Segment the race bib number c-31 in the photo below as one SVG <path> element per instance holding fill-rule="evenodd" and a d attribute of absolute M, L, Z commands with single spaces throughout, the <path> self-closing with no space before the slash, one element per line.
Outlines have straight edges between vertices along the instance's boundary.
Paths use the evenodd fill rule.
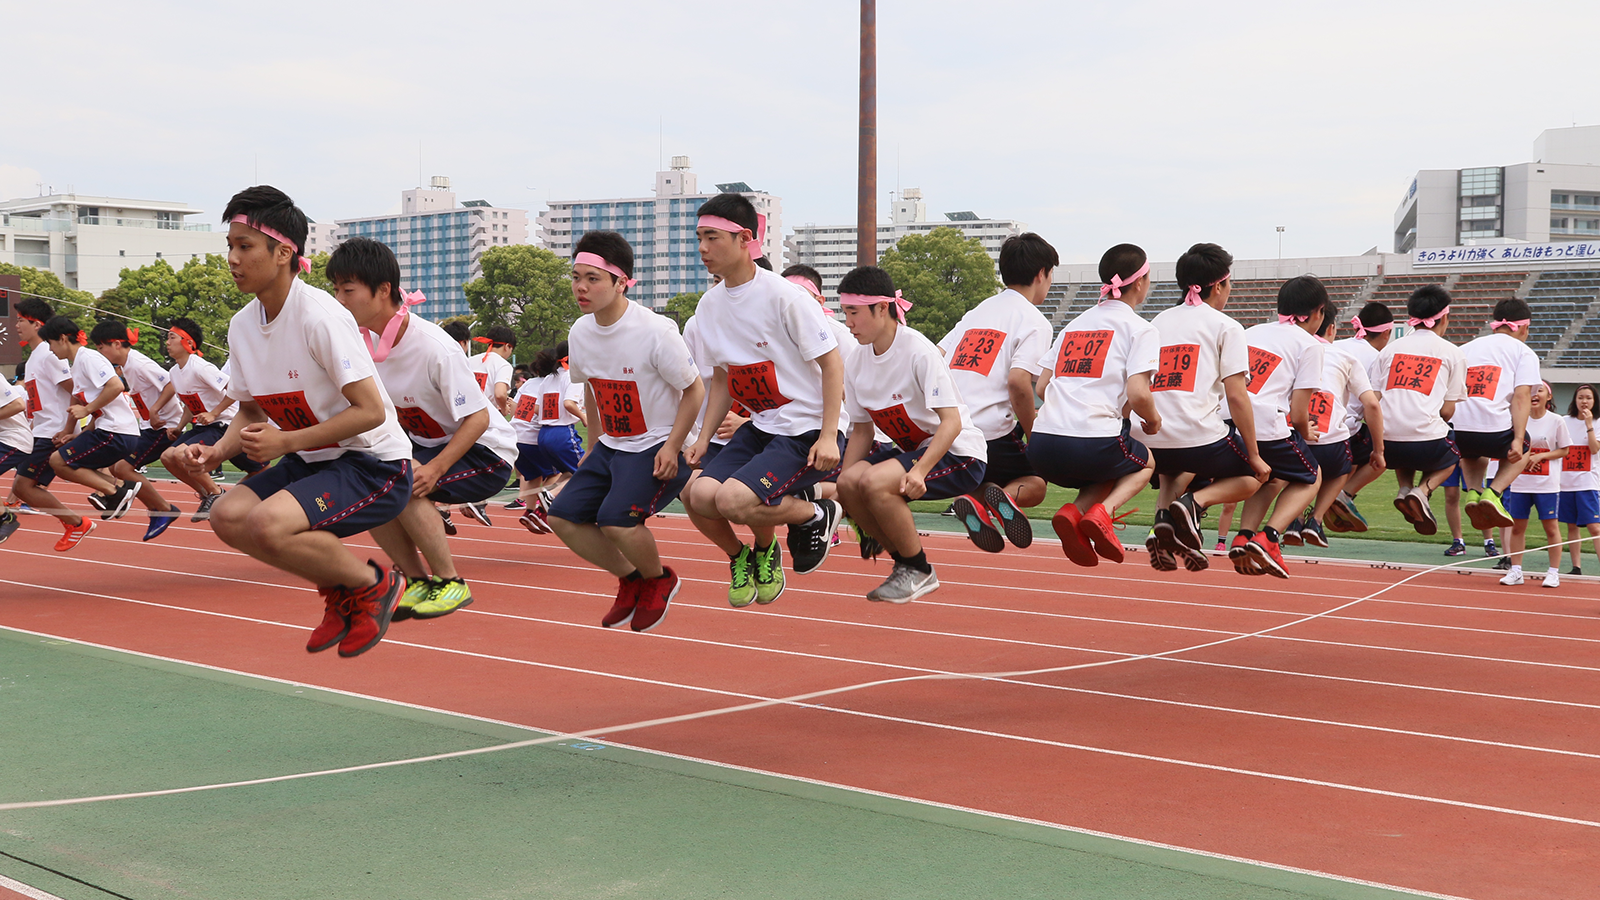
<path fill-rule="evenodd" d="M 1113 331 L 1109 330 L 1066 331 L 1062 336 L 1053 374 L 1058 377 L 1074 377 L 1097 378 L 1101 377 L 1113 337 Z"/>
<path fill-rule="evenodd" d="M 986 377 L 990 374 L 997 355 L 1006 338 L 1006 333 L 993 329 L 971 328 L 965 332 L 950 361 L 949 368 L 970 371 Z"/>
<path fill-rule="evenodd" d="M 1161 347 L 1159 369 L 1151 384 L 1152 391 L 1167 391 L 1171 390 L 1191 392 L 1195 389 L 1195 376 L 1200 346 L 1193 344 L 1179 344 Z"/>
<path fill-rule="evenodd" d="M 636 381 L 630 381 L 590 378 L 589 383 L 594 393 L 601 416 L 602 429 L 606 435 L 617 437 L 630 437 L 642 435 L 647 431 L 642 409 L 642 403 Z"/>
<path fill-rule="evenodd" d="M 1568 454 L 1563 460 L 1563 472 L 1586 472 L 1591 470 L 1592 464 L 1592 457 L 1589 447 L 1585 444 L 1573 444 L 1568 449 Z"/>
<path fill-rule="evenodd" d="M 932 436 L 924 431 L 911 419 L 903 403 L 896 406 L 880 410 L 868 410 L 870 416 L 877 427 L 903 450 L 912 450 Z"/>
<path fill-rule="evenodd" d="M 769 360 L 749 364 L 728 366 L 728 390 L 734 399 L 742 403 L 751 411 L 764 412 L 778 408 L 792 401 L 780 392 L 774 363 Z"/>

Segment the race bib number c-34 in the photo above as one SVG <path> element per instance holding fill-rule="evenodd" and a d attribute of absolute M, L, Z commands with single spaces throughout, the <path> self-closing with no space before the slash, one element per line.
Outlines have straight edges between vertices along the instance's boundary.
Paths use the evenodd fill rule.
<path fill-rule="evenodd" d="M 1385 390 L 1408 390 L 1426 394 L 1431 394 L 1443 362 L 1437 358 L 1398 353 L 1393 357 L 1385 382 Z"/>
<path fill-rule="evenodd" d="M 993 329 L 971 328 L 965 332 L 950 361 L 949 368 L 970 371 L 986 377 L 990 374 L 997 355 L 1007 336 L 1005 332 Z"/>
<path fill-rule="evenodd" d="M 1193 344 L 1179 344 L 1161 347 L 1159 369 L 1151 384 L 1152 391 L 1167 391 L 1171 390 L 1191 392 L 1195 389 L 1195 376 L 1200 346 Z"/>
<path fill-rule="evenodd" d="M 1493 365 L 1469 366 L 1466 375 L 1466 391 L 1468 398 L 1492 399 L 1496 394 L 1498 384 L 1501 374 L 1501 367 Z"/>
<path fill-rule="evenodd" d="M 903 450 L 913 449 L 932 436 L 920 428 L 910 417 L 903 403 L 896 406 L 880 410 L 868 410 L 869 414 L 877 427 Z"/>
<path fill-rule="evenodd" d="M 1062 336 L 1054 373 L 1058 377 L 1072 377 L 1101 378 L 1113 336 L 1112 330 L 1066 331 Z"/>
<path fill-rule="evenodd" d="M 780 392 L 774 363 L 769 360 L 749 364 L 728 366 L 728 390 L 734 399 L 742 403 L 752 412 L 764 412 L 778 408 L 792 401 Z"/>
<path fill-rule="evenodd" d="M 636 381 L 631 381 L 590 378 L 589 382 L 597 401 L 604 433 L 614 437 L 630 437 L 642 435 L 647 431 L 642 409 L 642 403 Z"/>

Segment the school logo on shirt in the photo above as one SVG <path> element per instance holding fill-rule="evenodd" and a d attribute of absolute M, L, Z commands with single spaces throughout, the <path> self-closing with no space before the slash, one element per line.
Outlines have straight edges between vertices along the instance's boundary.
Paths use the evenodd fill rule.
<path fill-rule="evenodd" d="M 348 370 L 352 368 L 351 360 L 347 357 L 341 357 L 342 368 Z"/>
<path fill-rule="evenodd" d="M 458 407 L 464 405 L 466 401 L 464 395 L 458 393 L 453 400 L 453 405 Z"/>

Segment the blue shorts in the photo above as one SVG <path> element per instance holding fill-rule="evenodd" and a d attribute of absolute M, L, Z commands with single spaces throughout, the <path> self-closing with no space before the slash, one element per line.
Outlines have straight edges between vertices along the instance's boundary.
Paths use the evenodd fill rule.
<path fill-rule="evenodd" d="M 574 426 L 542 426 L 538 432 L 537 444 L 518 443 L 517 472 L 525 479 L 541 479 L 576 471 L 583 454 L 583 445 Z"/>
<path fill-rule="evenodd" d="M 705 455 L 701 458 L 700 467 L 702 471 L 719 455 L 726 445 L 726 443 L 718 443 L 714 441 L 709 443 Z"/>
<path fill-rule="evenodd" d="M 985 481 L 986 462 L 975 458 L 960 456 L 947 452 L 929 471 L 924 481 L 927 491 L 919 500 L 944 500 L 972 493 Z M 892 445 L 884 450 L 876 451 L 865 458 L 865 462 L 872 465 L 892 460 L 899 463 L 905 471 L 909 471 L 922 457 L 926 448 L 903 451 L 898 446 Z"/>
<path fill-rule="evenodd" d="M 1532 511 L 1537 510 L 1539 520 L 1557 519 L 1561 494 L 1557 492 L 1541 493 L 1530 493 L 1518 492 L 1508 489 L 1501 495 L 1502 502 L 1510 516 L 1516 520 L 1528 520 Z"/>
<path fill-rule="evenodd" d="M 1159 475 L 1195 474 L 1197 480 L 1205 482 L 1234 477 L 1254 475 L 1242 437 L 1230 420 L 1225 437 L 1211 443 L 1194 447 L 1174 448 L 1150 447 L 1155 463 L 1155 472 Z"/>
<path fill-rule="evenodd" d="M 197 444 L 208 447 L 214 446 L 225 434 L 228 426 L 220 423 L 212 423 L 205 425 L 193 425 L 184 433 L 172 441 L 170 446 L 177 447 L 193 444 Z M 269 464 L 253 461 L 242 451 L 229 460 L 235 467 L 248 475 L 262 471 Z"/>
<path fill-rule="evenodd" d="M 1384 452 L 1386 465 L 1390 469 L 1429 473 L 1453 468 L 1460 462 L 1460 455 L 1452 439 L 1447 437 L 1426 441 L 1385 441 Z"/>
<path fill-rule="evenodd" d="M 1358 468 L 1369 464 L 1373 448 L 1372 435 L 1369 426 L 1363 422 L 1360 428 L 1350 439 L 1351 461 L 1353 466 Z"/>
<path fill-rule="evenodd" d="M 460 504 L 481 502 L 494 496 L 506 487 L 512 471 L 510 466 L 498 455 L 484 446 L 475 444 L 441 476 L 427 498 L 435 502 Z M 413 460 L 425 464 L 436 458 L 446 445 L 431 447 L 412 444 Z"/>
<path fill-rule="evenodd" d="M 1028 456 L 1034 470 L 1050 483 L 1069 488 L 1081 488 L 1113 481 L 1146 469 L 1151 451 L 1131 436 L 1128 423 L 1124 421 L 1122 433 L 1116 437 L 1074 437 L 1034 431 L 1028 447 Z"/>
<path fill-rule="evenodd" d="M 1019 479 L 1039 476 L 1028 452 L 1025 434 L 1020 423 L 1008 434 L 996 439 L 987 441 L 987 459 L 984 480 L 1003 487 Z"/>
<path fill-rule="evenodd" d="M 768 434 L 748 422 L 738 429 L 720 453 L 702 469 L 702 476 L 720 482 L 733 479 L 747 486 L 766 506 L 777 506 L 785 496 L 796 494 L 831 477 L 837 477 L 837 467 L 830 471 L 818 471 L 806 462 L 811 450 L 819 439 L 820 431 L 812 431 L 793 437 Z M 845 445 L 844 436 L 835 432 L 841 456 Z"/>
<path fill-rule="evenodd" d="M 55 479 L 55 472 L 49 461 L 57 449 L 51 439 L 35 437 L 32 452 L 16 466 L 16 477 L 31 479 L 40 487 L 48 487 Z"/>
<path fill-rule="evenodd" d="M 412 460 L 385 461 L 359 451 L 348 451 L 341 456 L 324 462 L 308 463 L 295 453 L 288 454 L 258 474 L 239 484 L 266 500 L 280 491 L 289 491 L 306 514 L 312 530 L 322 530 L 342 538 L 370 530 L 394 520 L 409 505 L 412 482 Z"/>
<path fill-rule="evenodd" d="M 547 516 L 581 524 L 593 524 L 605 527 L 635 527 L 645 524 L 647 519 L 676 498 L 688 480 L 691 471 L 680 454 L 677 475 L 670 481 L 657 480 L 653 475 L 655 457 L 665 442 L 645 450 L 634 452 L 619 451 L 598 440 L 570 480 L 557 496 Z"/>
<path fill-rule="evenodd" d="M 1272 469 L 1271 479 L 1300 484 L 1311 484 L 1316 482 L 1319 469 L 1318 462 L 1299 431 L 1292 431 L 1288 438 L 1262 441 L 1258 441 L 1258 452 L 1262 458 Z"/>
<path fill-rule="evenodd" d="M 17 448 L 4 444 L 0 444 L 0 474 L 22 466 L 32 457 L 32 448 Z"/>
<path fill-rule="evenodd" d="M 82 433 L 59 449 L 65 463 L 74 469 L 87 468 L 96 469 L 109 467 L 127 458 L 136 445 L 138 439 L 133 436 L 96 429 Z"/>
<path fill-rule="evenodd" d="M 1332 444 L 1323 445 L 1317 444 L 1308 446 L 1325 479 L 1337 478 L 1352 472 L 1354 467 L 1349 439 Z"/>
<path fill-rule="evenodd" d="M 127 458 L 128 462 L 136 469 L 157 461 L 162 453 L 173 443 L 173 439 L 165 429 L 144 428 L 141 433 L 134 447 Z"/>
<path fill-rule="evenodd" d="M 1462 488 L 1465 484 L 1465 477 L 1463 468 L 1458 464 L 1452 471 L 1450 475 L 1441 486 L 1445 488 Z"/>
<path fill-rule="evenodd" d="M 1557 517 L 1559 522 L 1572 525 L 1585 526 L 1592 524 L 1600 524 L 1600 491 L 1590 490 L 1586 491 L 1562 491 L 1559 496 Z"/>

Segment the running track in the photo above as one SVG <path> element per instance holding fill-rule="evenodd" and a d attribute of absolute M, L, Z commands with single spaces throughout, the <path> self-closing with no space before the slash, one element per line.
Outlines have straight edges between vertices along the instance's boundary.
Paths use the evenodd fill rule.
<path fill-rule="evenodd" d="M 1500 588 L 1490 576 L 1437 572 L 1344 611 L 1275 633 L 1176 656 L 1010 680 L 919 680 L 618 734 L 627 746 L 1432 893 L 1489 900 L 1596 896 L 1600 874 L 1600 589 L 1574 580 L 1557 591 Z M 887 573 L 842 545 L 820 573 L 789 577 L 789 589 L 774 606 L 734 611 L 722 600 L 727 567 L 682 518 L 653 520 L 663 554 L 685 580 L 666 622 L 648 636 L 598 628 L 615 583 L 581 563 L 552 536 L 533 538 L 497 509 L 495 529 L 464 523 L 452 546 L 477 598 L 474 606 L 438 620 L 395 623 L 383 645 L 355 661 L 303 652 L 305 634 L 321 615 L 314 591 L 222 546 L 205 526 L 180 522 L 155 544 L 141 544 L 142 516 L 106 524 L 70 555 L 51 551 L 60 528 L 34 515 L 0 551 L 0 625 L 516 723 L 548 732 L 575 732 L 904 676 L 1054 668 L 1180 649 L 1271 627 L 1338 606 L 1400 580 L 1404 573 L 1353 566 L 1292 564 L 1293 580 L 1240 577 L 1227 568 L 1157 576 L 1136 553 L 1125 565 L 1076 570 L 1051 542 L 993 557 L 945 535 L 928 539 L 944 588 L 906 607 L 867 603 L 861 596 Z M 361 552 L 380 555 L 365 537 L 349 542 Z"/>

